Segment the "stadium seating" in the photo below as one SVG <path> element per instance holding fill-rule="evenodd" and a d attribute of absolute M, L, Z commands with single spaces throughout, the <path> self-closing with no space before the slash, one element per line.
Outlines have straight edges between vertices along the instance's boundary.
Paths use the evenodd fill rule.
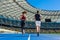
<path fill-rule="evenodd" d="M 6 18 L 2 15 L 0 15 L 0 25 L 4 26 L 2 25 L 6 26 L 15 27 L 22 27 L 20 25 L 20 21 L 18 20 L 7 18 Z M 43 28 L 46 29 L 44 28 L 49 29 L 59 29 L 60 27 L 60 23 L 52 22 L 42 22 L 41 24 L 41 28 Z M 36 28 L 35 25 L 36 24 L 32 21 L 26 21 L 25 29 L 26 28 Z"/>
<path fill-rule="evenodd" d="M 5 16 L 10 16 L 13 17 L 14 19 L 19 19 L 19 16 L 20 16 L 22 11 L 24 11 L 24 9 L 18 6 L 15 2 L 11 1 L 6 2 L 4 1 L 3 3 L 1 3 L 1 7 L 0 8 L 1 10 L 0 10 L 1 11 L 0 14 L 5 15 Z M 53 19 L 53 17 L 52 16 L 47 15 L 48 14 L 48 12 L 42 12 L 42 20 L 44 22 L 44 19 L 49 18 Z M 29 13 L 28 10 L 27 10 L 28 13 L 27 13 L 27 19 L 28 21 L 33 21 L 34 14 L 33 13 L 31 13 L 31 11 Z M 34 13 L 36 13 L 37 10 L 35 8 L 32 8 L 28 6 L 30 8 L 30 10 L 32 9 L 32 10 L 35 10 L 35 12 Z M 56 17 L 54 16 L 54 20 Z M 26 7 L 26 9 L 29 9 Z M 16 15 L 18 15 L 16 16 Z M 32 15 L 30 16 L 30 15 Z M 27 4 L 27 3 L 26 3 Z M 27 6 L 27 5 L 26 6 Z M 47 13 L 47 14 L 46 14 Z M 44 14 L 45 14 L 45 15 Z M 49 16 L 49 17 L 48 16 Z M 32 18 L 31 17 L 32 17 Z M 53 20 L 52 21 L 53 21 Z"/>
<path fill-rule="evenodd" d="M 27 12 L 27 18 L 25 28 L 36 28 L 35 25 L 34 20 L 34 16 L 36 12 L 38 9 L 34 8 L 28 4 L 25 0 L 19 0 L 21 1 L 17 0 L 2 0 L 4 1 L 1 0 L 0 3 L 0 24 L 1 26 L 5 25 L 3 26 L 16 27 L 20 27 L 20 19 L 21 11 L 22 13 L 25 9 Z M 59 29 L 60 28 L 60 24 L 58 20 L 60 19 L 60 13 L 59 15 L 60 11 L 51 11 L 47 10 L 49 11 L 45 10 L 39 10 L 41 15 L 42 15 L 42 19 L 41 22 L 42 20 L 41 28 L 43 28 L 50 29 L 48 28 L 53 29 L 51 28 L 56 29 L 54 28 Z M 50 18 L 52 22 L 45 22 L 46 17 L 47 19 Z"/>

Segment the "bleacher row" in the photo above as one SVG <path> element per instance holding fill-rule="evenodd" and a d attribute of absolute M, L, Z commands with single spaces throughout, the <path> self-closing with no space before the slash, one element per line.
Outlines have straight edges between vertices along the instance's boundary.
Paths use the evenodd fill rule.
<path fill-rule="evenodd" d="M 10 27 L 21 28 L 20 24 L 20 20 L 16 20 L 12 18 L 13 19 L 7 18 L 6 18 L 2 15 L 0 15 L 0 26 L 5 26 Z M 41 28 L 44 29 L 60 29 L 60 23 L 52 22 L 42 22 L 41 24 Z M 28 29 L 26 28 L 31 29 L 35 29 L 36 27 L 35 26 L 35 22 L 31 21 L 26 21 L 26 23 L 25 28 Z"/>
<path fill-rule="evenodd" d="M 0 2 L 0 13 L 1 15 L 8 16 L 10 18 L 10 17 L 13 17 L 13 18 L 18 20 L 20 19 L 21 12 L 25 10 L 15 3 L 13 0 L 9 0 L 9 1 L 3 1 L 3 2 Z M 42 20 L 44 22 L 44 21 L 46 18 L 50 18 L 52 20 L 52 22 L 58 21 L 58 19 L 60 19 L 60 16 L 57 15 L 57 14 L 48 14 L 48 13 L 46 14 L 46 12 L 43 12 L 41 13 L 42 14 Z M 28 10 L 27 10 L 27 19 L 28 21 L 33 21 L 34 18 L 34 14 L 30 12 L 28 12 Z M 33 12 L 33 10 L 35 10 L 36 13 L 36 10 L 32 8 L 31 8 Z M 43 14 L 45 14 L 44 16 Z M 26 8 L 27 9 L 27 7 Z M 22 1 L 21 1 L 22 2 Z M 27 6 L 27 5 L 26 5 Z M 28 6 L 29 7 L 29 6 Z M 47 14 L 48 14 L 48 15 Z M 53 15 L 54 15 L 54 16 Z M 56 16 L 55 16 L 56 15 Z M 49 16 L 49 17 L 48 17 Z"/>
<path fill-rule="evenodd" d="M 17 28 L 20 28 L 20 15 L 21 15 L 21 12 L 27 9 L 28 9 L 27 11 L 27 21 L 26 22 L 25 28 L 37 28 L 35 27 L 35 23 L 34 23 L 34 14 L 38 10 L 34 8 L 29 6 L 26 2 L 26 1 L 24 2 L 24 0 L 21 0 L 21 1 L 17 1 L 17 3 L 14 0 L 3 0 L 3 1 L 2 0 L 0 1 L 0 24 L 1 26 L 7 26 L 7 27 L 17 27 Z M 46 11 L 46 12 L 45 11 L 40 11 L 42 15 L 42 24 L 41 24 L 41 28 L 44 28 L 44 29 L 46 28 L 46 29 L 52 29 L 52 28 L 55 29 L 56 28 L 56 29 L 60 29 L 60 23 L 55 22 L 57 21 L 59 22 L 58 19 L 60 19 L 60 16 L 58 16 L 59 14 L 58 12 L 52 12 L 52 14 L 55 13 L 54 15 L 50 15 L 51 14 L 51 12 L 50 13 Z M 47 23 L 45 21 L 46 18 L 50 18 L 52 20 L 52 22 L 49 22 Z M 20 3 L 21 2 L 22 4 L 20 4 L 20 6 L 17 3 Z M 58 13 L 58 15 L 56 15 Z M 27 4 L 25 5 L 25 4 Z M 20 6 L 22 6 L 20 7 Z M 24 8 L 26 8 L 24 9 Z M 33 10 L 35 10 L 33 11 Z M 47 14 L 49 14 L 47 15 Z M 24 3 L 24 4 L 23 4 Z M 27 5 L 28 5 L 28 6 Z M 29 9 L 28 8 L 29 8 Z M 32 12 L 31 11 L 32 11 Z"/>
<path fill-rule="evenodd" d="M 2 3 L 0 2 L 1 4 L 0 4 L 0 15 L 8 16 L 10 18 L 13 17 L 14 19 L 20 20 L 20 16 L 22 12 L 25 10 L 18 6 L 15 2 L 12 1 L 12 2 L 8 1 L 7 2 L 2 2 Z M 33 20 L 33 16 L 35 15 L 29 12 L 27 12 L 27 20 L 29 20 L 29 21 Z M 30 15 L 32 15 L 30 16 Z M 32 17 L 32 18 L 31 17 Z M 31 18 L 31 19 L 30 19 Z"/>
<path fill-rule="evenodd" d="M 51 19 L 53 23 L 54 22 L 60 22 L 59 19 L 60 21 L 60 11 L 58 10 L 39 10 L 40 14 L 42 14 L 42 21 L 45 22 L 44 20 L 47 18 L 47 19 Z M 14 1 L 18 3 L 19 6 L 20 4 L 20 8 L 21 7 L 30 12 L 30 13 L 33 12 L 32 14 L 34 13 L 35 14 L 38 9 L 35 8 L 29 5 L 27 1 L 26 3 L 26 0 L 16 0 Z M 29 15 L 29 17 L 30 17 L 30 16 Z M 33 17 L 34 16 L 32 16 L 32 17 Z"/>

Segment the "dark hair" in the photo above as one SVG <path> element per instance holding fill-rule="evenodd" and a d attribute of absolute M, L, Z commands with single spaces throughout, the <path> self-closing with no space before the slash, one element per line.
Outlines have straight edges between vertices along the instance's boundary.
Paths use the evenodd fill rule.
<path fill-rule="evenodd" d="M 39 13 L 38 9 L 37 12 L 38 13 Z"/>
<path fill-rule="evenodd" d="M 24 14 L 28 12 L 24 11 L 21 13 Z"/>

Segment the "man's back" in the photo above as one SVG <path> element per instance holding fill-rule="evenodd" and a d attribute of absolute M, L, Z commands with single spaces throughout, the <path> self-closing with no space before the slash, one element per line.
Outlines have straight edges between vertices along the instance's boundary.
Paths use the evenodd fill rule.
<path fill-rule="evenodd" d="M 40 21 L 40 14 L 35 14 L 35 20 Z"/>

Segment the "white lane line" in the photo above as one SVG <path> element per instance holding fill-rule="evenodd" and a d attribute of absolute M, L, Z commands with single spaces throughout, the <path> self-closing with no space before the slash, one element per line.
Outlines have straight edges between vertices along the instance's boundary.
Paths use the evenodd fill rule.
<path fill-rule="evenodd" d="M 28 40 L 30 40 L 30 36 L 29 34 Z"/>

